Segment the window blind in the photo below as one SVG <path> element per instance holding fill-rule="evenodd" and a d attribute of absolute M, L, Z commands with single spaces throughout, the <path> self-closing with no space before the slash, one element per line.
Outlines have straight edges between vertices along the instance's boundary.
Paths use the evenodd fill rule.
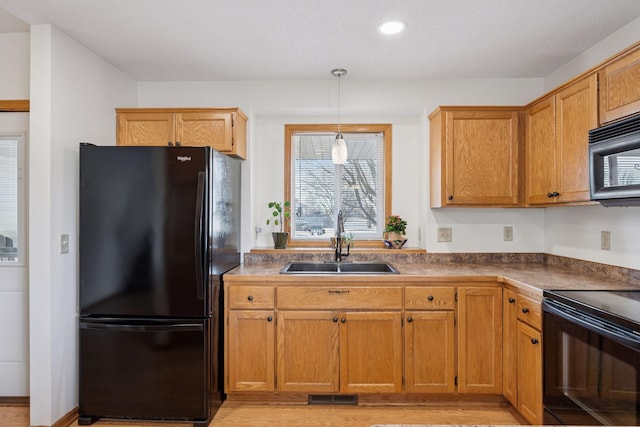
<path fill-rule="evenodd" d="M 293 135 L 292 172 L 291 176 L 292 200 L 292 239 L 325 239 L 335 234 L 335 218 L 338 211 L 342 209 L 346 234 L 353 234 L 356 239 L 370 239 L 381 238 L 384 225 L 384 188 L 385 180 L 384 141 L 382 133 L 343 133 L 348 151 L 348 162 L 342 165 L 334 165 L 331 160 L 331 151 L 335 138 L 335 133 L 297 133 Z"/>

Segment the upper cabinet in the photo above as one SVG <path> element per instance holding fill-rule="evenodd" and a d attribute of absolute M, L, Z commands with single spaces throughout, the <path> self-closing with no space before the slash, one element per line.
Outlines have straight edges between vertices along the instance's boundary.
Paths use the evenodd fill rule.
<path fill-rule="evenodd" d="M 430 115 L 430 145 L 431 207 L 466 206 L 479 206 L 512 207 L 521 206 L 520 177 L 521 140 L 520 135 L 520 110 L 509 107 L 440 107 Z"/>
<path fill-rule="evenodd" d="M 606 64 L 599 70 L 600 84 L 600 92 L 599 96 L 600 104 L 600 122 L 603 124 L 635 113 L 640 112 L 640 46 L 637 46 L 620 57 Z"/>
<path fill-rule="evenodd" d="M 209 146 L 223 153 L 242 159 L 246 159 L 246 116 L 238 108 L 227 108 L 223 109 L 116 109 L 117 129 L 117 145 L 135 145 L 158 146 L 176 145 L 185 146 Z"/>
<path fill-rule="evenodd" d="M 526 205 L 576 204 L 590 201 L 588 170 L 588 131 L 598 126 L 598 112 L 597 75 L 593 74 L 576 82 L 533 103 L 525 112 L 526 154 Z"/>

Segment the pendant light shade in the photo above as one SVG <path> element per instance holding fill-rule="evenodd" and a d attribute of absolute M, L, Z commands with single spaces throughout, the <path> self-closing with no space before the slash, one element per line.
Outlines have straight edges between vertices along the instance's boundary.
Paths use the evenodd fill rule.
<path fill-rule="evenodd" d="M 332 162 L 335 164 L 343 164 L 347 162 L 348 153 L 346 143 L 341 133 L 338 133 L 336 137 L 335 141 L 332 147 Z"/>
<path fill-rule="evenodd" d="M 341 68 L 331 70 L 332 75 L 338 78 L 338 132 L 332 148 L 332 162 L 335 164 L 343 164 L 347 162 L 348 156 L 347 146 L 341 131 L 341 77 L 346 75 L 347 71 Z"/>

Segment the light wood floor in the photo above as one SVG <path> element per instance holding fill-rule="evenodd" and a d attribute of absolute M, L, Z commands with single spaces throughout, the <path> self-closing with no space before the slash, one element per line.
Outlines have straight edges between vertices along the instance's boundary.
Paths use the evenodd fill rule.
<path fill-rule="evenodd" d="M 522 425 L 512 408 L 503 406 L 472 407 L 452 406 L 437 409 L 425 406 L 396 406 L 286 405 L 259 405 L 225 402 L 212 421 L 209 427 L 237 427 L 241 426 L 254 427 L 272 426 L 283 427 L 330 427 L 334 426 L 367 427 L 377 424 L 412 424 L 453 425 Z M 29 427 L 28 407 L 10 406 L 0 406 L 0 427 Z M 114 427 L 192 427 L 191 423 L 156 423 L 101 421 L 94 424 L 95 427 L 105 426 Z M 77 421 L 70 426 L 77 427 Z"/>

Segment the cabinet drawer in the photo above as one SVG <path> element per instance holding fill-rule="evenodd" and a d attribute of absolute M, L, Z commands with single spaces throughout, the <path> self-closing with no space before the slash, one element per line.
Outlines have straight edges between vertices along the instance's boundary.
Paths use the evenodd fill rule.
<path fill-rule="evenodd" d="M 521 295 L 519 295 L 517 305 L 518 303 L 518 319 L 524 322 L 537 329 L 537 330 L 541 330 L 542 322 L 541 304 L 535 300 Z"/>
<path fill-rule="evenodd" d="M 405 308 L 415 310 L 455 310 L 455 287 L 433 287 L 407 286 L 405 289 Z"/>
<path fill-rule="evenodd" d="M 277 308 L 282 309 L 402 309 L 402 287 L 352 286 L 284 286 L 277 289 L 278 297 Z"/>
<path fill-rule="evenodd" d="M 274 287 L 270 286 L 251 286 L 233 285 L 228 288 L 228 303 L 230 309 L 261 309 L 274 308 Z"/>

